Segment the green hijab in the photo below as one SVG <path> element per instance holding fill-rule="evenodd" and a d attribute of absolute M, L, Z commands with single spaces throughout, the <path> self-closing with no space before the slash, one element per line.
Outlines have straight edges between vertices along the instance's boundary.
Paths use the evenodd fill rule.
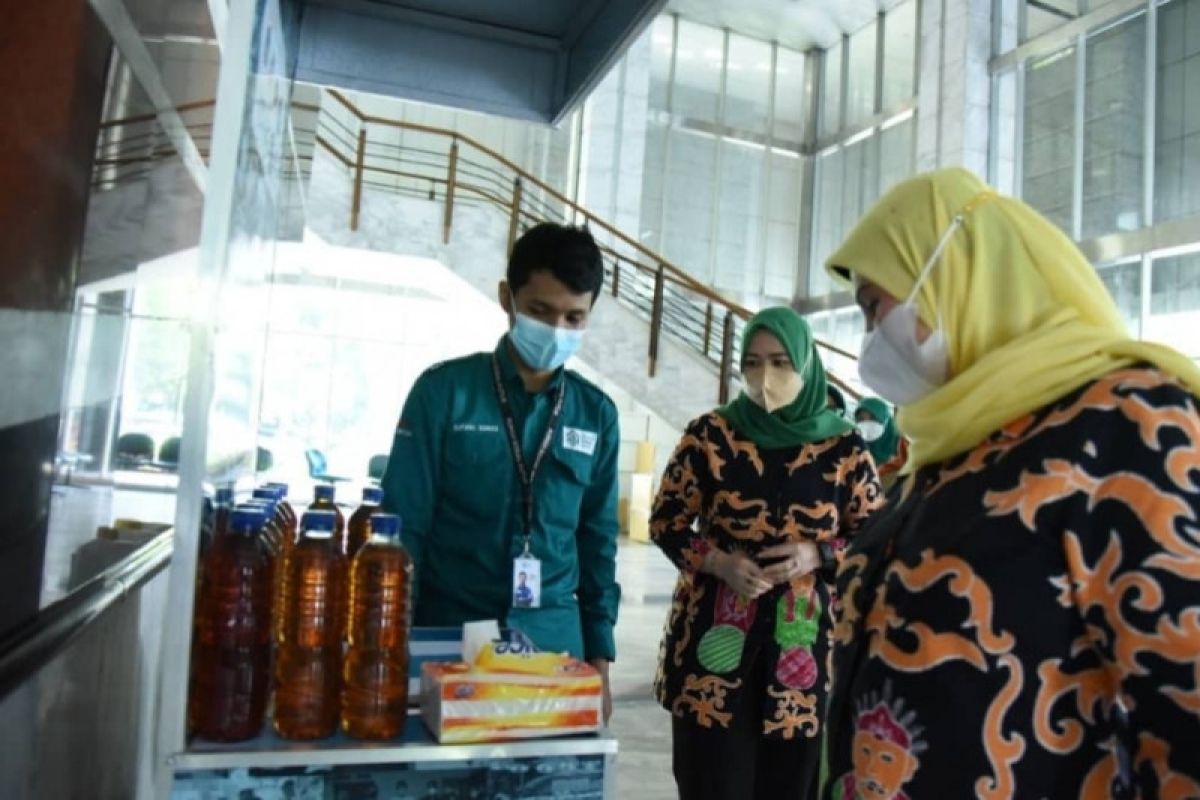
<path fill-rule="evenodd" d="M 790 405 L 769 413 L 742 392 L 737 398 L 716 411 L 740 434 L 764 449 L 780 449 L 825 440 L 845 433 L 853 428 L 853 424 L 827 407 L 828 386 L 823 365 L 815 349 L 811 330 L 803 318 L 789 307 L 775 307 L 761 311 L 749 320 L 743 332 L 742 345 L 743 360 L 755 334 L 762 330 L 770 332 L 779 340 L 792 363 L 802 375 L 803 385 L 799 395 Z"/>
<path fill-rule="evenodd" d="M 866 444 L 877 465 L 881 466 L 895 457 L 898 451 L 900 437 L 894 417 L 887 403 L 879 397 L 869 397 L 861 400 L 858 409 L 867 411 L 873 418 L 884 426 L 884 431 L 881 437 L 875 441 Z"/>

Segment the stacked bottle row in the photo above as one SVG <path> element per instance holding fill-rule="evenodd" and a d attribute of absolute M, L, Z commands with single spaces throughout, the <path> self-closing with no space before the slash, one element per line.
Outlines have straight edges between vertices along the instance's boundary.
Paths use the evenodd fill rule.
<path fill-rule="evenodd" d="M 390 739 L 402 730 L 407 714 L 411 563 L 399 541 L 400 519 L 381 512 L 382 491 L 372 486 L 363 491 L 363 502 L 347 523 L 335 503 L 333 486 L 317 486 L 315 499 L 299 520 L 286 498 L 286 486 L 275 484 L 255 490 L 253 500 L 233 508 L 231 492 L 218 492 L 210 547 L 202 554 L 195 619 L 188 720 L 194 733 L 210 741 L 241 741 L 258 735 L 268 715 L 277 734 L 288 739 L 320 739 L 332 735 L 339 726 L 351 737 L 366 739 Z"/>

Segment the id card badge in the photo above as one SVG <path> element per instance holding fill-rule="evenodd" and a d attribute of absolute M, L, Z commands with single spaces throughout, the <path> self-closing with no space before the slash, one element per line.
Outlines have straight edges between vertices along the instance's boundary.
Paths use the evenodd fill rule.
<path fill-rule="evenodd" d="M 514 608 L 539 608 L 541 591 L 541 561 L 531 555 L 524 554 L 514 559 L 513 566 L 513 591 L 512 604 Z"/>

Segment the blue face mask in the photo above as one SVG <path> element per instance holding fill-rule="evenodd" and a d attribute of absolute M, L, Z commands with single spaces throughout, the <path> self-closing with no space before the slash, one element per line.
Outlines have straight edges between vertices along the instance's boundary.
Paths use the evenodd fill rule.
<path fill-rule="evenodd" d="M 510 334 L 510 339 L 518 354 L 528 367 L 540 372 L 550 371 L 560 367 L 580 349 L 584 331 L 567 329 L 549 325 L 520 313 L 515 313 L 515 322 Z"/>

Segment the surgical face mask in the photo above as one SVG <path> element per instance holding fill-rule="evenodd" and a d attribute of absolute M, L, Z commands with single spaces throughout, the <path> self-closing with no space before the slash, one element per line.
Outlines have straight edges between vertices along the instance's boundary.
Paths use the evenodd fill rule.
<path fill-rule="evenodd" d="M 857 426 L 862 437 L 867 443 L 872 443 L 880 439 L 883 435 L 885 431 L 885 426 L 877 421 L 871 420 L 865 420 L 858 423 Z"/>
<path fill-rule="evenodd" d="M 919 275 L 910 294 L 903 304 L 895 307 L 864 337 L 858 365 L 859 375 L 865 385 L 896 406 L 908 406 L 924 398 L 946 382 L 948 374 L 948 347 L 941 325 L 923 342 L 917 341 L 917 327 L 919 320 L 916 303 L 919 290 L 937 262 L 955 230 L 963 223 L 959 214 L 954 218 Z"/>
<path fill-rule="evenodd" d="M 796 400 L 803 388 L 804 382 L 801 374 L 790 367 L 764 365 L 743 369 L 743 375 L 746 386 L 746 394 L 750 399 L 769 413 L 788 406 Z"/>
<path fill-rule="evenodd" d="M 522 361 L 530 368 L 539 372 L 554 370 L 560 367 L 580 349 L 584 330 L 573 330 L 549 325 L 526 315 L 514 311 L 514 321 L 510 335 L 510 339 Z"/>

